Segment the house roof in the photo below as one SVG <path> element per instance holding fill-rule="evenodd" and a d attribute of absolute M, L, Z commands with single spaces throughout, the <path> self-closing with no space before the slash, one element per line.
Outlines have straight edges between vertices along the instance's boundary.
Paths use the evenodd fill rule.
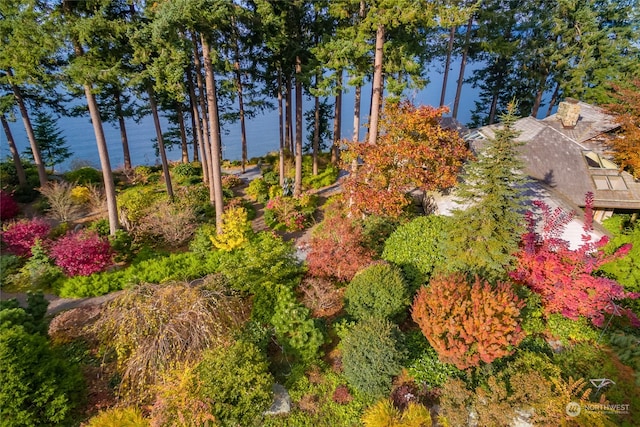
<path fill-rule="evenodd" d="M 618 127 L 612 117 L 599 108 L 579 101 L 580 115 L 576 126 L 571 129 L 565 128 L 555 114 L 542 120 L 528 117 L 517 120 L 514 125 L 515 129 L 521 132 L 517 140 L 522 142 L 521 151 L 526 173 L 579 206 L 583 206 L 586 193 L 591 191 L 594 195 L 594 208 L 603 209 L 621 209 L 640 210 L 640 183 L 629 174 L 622 171 L 608 158 L 606 140 L 602 136 Z M 493 138 L 499 125 L 489 125 L 474 131 L 471 143 L 472 149 L 481 149 L 483 140 Z"/>

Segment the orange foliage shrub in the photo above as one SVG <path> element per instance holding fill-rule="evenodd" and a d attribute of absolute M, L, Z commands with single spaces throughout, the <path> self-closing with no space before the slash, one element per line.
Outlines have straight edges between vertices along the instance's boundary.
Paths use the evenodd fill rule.
<path fill-rule="evenodd" d="M 471 285 L 462 274 L 435 277 L 428 287 L 422 287 L 416 296 L 412 308 L 412 318 L 420 327 L 422 331 L 443 362 L 450 363 L 461 369 L 477 366 L 482 362 L 489 363 L 498 358 L 510 355 L 525 335 L 519 324 L 520 309 L 524 306 L 524 302 L 519 300 L 509 284 L 501 282 L 495 287 L 477 277 Z"/>

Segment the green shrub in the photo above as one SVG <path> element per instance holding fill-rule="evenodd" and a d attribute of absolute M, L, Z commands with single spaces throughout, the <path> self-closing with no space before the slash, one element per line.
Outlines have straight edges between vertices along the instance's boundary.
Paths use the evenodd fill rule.
<path fill-rule="evenodd" d="M 418 384 L 427 385 L 430 387 L 440 387 L 451 377 L 462 377 L 463 372 L 459 370 L 452 364 L 443 363 L 438 357 L 437 353 L 430 345 L 422 333 L 418 330 L 413 330 L 405 335 L 406 346 L 408 351 L 408 361 L 406 365 L 408 373 Z"/>
<path fill-rule="evenodd" d="M 86 297 L 97 296 L 143 283 L 154 283 L 159 284 L 174 281 L 189 281 L 200 278 L 217 271 L 219 256 L 215 251 L 204 257 L 194 253 L 179 253 L 166 256 L 158 256 L 133 264 L 124 270 L 100 273 L 85 277 L 76 277 L 65 280 L 60 286 L 59 295 L 63 297 Z"/>
<path fill-rule="evenodd" d="M 21 258 L 15 255 L 7 254 L 2 254 L 0 257 L 0 287 L 4 287 L 10 283 L 10 276 L 19 270 L 22 262 Z"/>
<path fill-rule="evenodd" d="M 103 179 L 102 172 L 91 167 L 82 167 L 75 170 L 71 171 L 65 173 L 64 176 L 67 181 L 76 183 L 81 185 L 95 183 L 101 183 Z"/>
<path fill-rule="evenodd" d="M 181 178 L 186 178 L 200 176 L 202 172 L 201 168 L 199 168 L 190 163 L 180 163 L 172 168 L 173 174 Z"/>
<path fill-rule="evenodd" d="M 100 219 L 91 223 L 88 228 L 90 230 L 96 231 L 97 232 L 99 236 L 104 237 L 108 236 L 110 233 L 110 228 L 108 219 Z M 64 234 L 67 232 L 63 233 Z"/>
<path fill-rule="evenodd" d="M 202 361 L 197 369 L 202 385 L 202 395 L 211 401 L 211 408 L 213 414 L 222 426 L 244 426 L 257 425 L 257 421 L 269 406 L 272 399 L 272 388 L 274 380 L 268 370 L 268 363 L 266 357 L 254 344 L 239 341 L 228 347 L 218 346 L 205 353 Z"/>
<path fill-rule="evenodd" d="M 319 352 L 320 348 L 324 342 L 324 336 L 313 320 L 308 309 L 297 301 L 293 292 L 290 288 L 281 285 L 276 288 L 276 301 L 275 312 L 271 322 L 273 325 L 279 342 L 284 346 L 285 350 L 291 353 L 297 358 L 305 362 L 309 362 L 320 356 Z"/>
<path fill-rule="evenodd" d="M 124 215 L 133 227 L 140 220 L 154 203 L 156 201 L 162 197 L 162 194 L 157 192 L 152 187 L 133 187 L 121 193 L 117 197 L 117 203 L 122 215 Z"/>
<path fill-rule="evenodd" d="M 259 286 L 267 281 L 284 285 L 292 288 L 298 283 L 303 271 L 302 265 L 295 256 L 295 249 L 291 242 L 286 242 L 279 237 L 267 232 L 262 232 L 255 235 L 253 239 L 245 246 L 235 251 L 220 254 L 220 266 L 218 271 L 224 274 L 228 279 L 231 287 L 240 290 L 252 292 Z"/>
<path fill-rule="evenodd" d="M 195 215 L 204 220 L 211 219 L 215 217 L 214 209 L 210 202 L 209 196 L 210 196 L 208 188 L 202 183 L 190 185 L 178 188 L 175 192 L 174 204 L 180 208 L 191 209 L 194 211 Z"/>
<path fill-rule="evenodd" d="M 417 218 L 406 224 L 399 227 L 387 240 L 382 254 L 382 258 L 399 266 L 402 270 L 414 289 L 427 282 L 433 271 L 445 261 L 442 249 L 442 245 L 449 220 L 442 216 L 429 215 Z"/>
<path fill-rule="evenodd" d="M 210 236 L 216 234 L 216 224 L 207 224 L 200 225 L 195 231 L 193 237 L 189 245 L 189 249 L 193 252 L 200 255 L 208 254 L 215 249 L 211 240 Z"/>
<path fill-rule="evenodd" d="M 34 302 L 29 303 L 32 314 L 20 308 L 0 309 L 0 371 L 2 378 L 0 382 L 0 420 L 3 425 L 19 426 L 54 425 L 70 425 L 74 408 L 78 406 L 82 396 L 83 382 L 79 368 L 71 363 L 55 350 L 51 348 L 42 327 L 42 304 L 33 308 Z M 46 313 L 46 303 L 44 309 Z"/>
<path fill-rule="evenodd" d="M 255 201 L 259 203 L 265 203 L 268 199 L 269 190 L 269 186 L 263 178 L 258 178 L 251 181 L 248 186 L 245 193 Z"/>
<path fill-rule="evenodd" d="M 623 285 L 626 291 L 635 292 L 640 292 L 640 221 L 636 221 L 635 224 L 630 223 L 627 216 L 619 215 L 614 215 L 613 217 L 605 221 L 604 224 L 614 235 L 613 239 L 608 243 L 604 250 L 608 253 L 613 253 L 624 244 L 631 243 L 633 246 L 627 255 L 604 265 L 600 268 L 599 272 L 615 280 L 622 285 Z M 633 300 L 629 299 L 624 302 L 638 315 L 640 315 L 640 299 Z"/>
<path fill-rule="evenodd" d="M 40 240 L 36 240 L 35 244 L 31 248 L 32 255 L 20 269 L 17 273 L 11 276 L 8 280 L 12 286 L 18 290 L 41 290 L 50 289 L 54 284 L 58 278 L 62 276 L 62 270 L 54 264 L 43 247 Z"/>
<path fill-rule="evenodd" d="M 332 165 L 328 165 L 325 169 L 315 176 L 311 174 L 303 175 L 303 186 L 307 188 L 312 188 L 317 189 L 325 187 L 330 185 L 336 182 L 339 173 L 339 169 Z"/>
<path fill-rule="evenodd" d="M 552 336 L 561 341 L 564 346 L 578 342 L 595 342 L 598 338 L 598 332 L 591 327 L 589 322 L 586 318 L 582 316 L 577 320 L 569 319 L 560 314 L 550 314 L 547 319 L 547 326 Z"/>
<path fill-rule="evenodd" d="M 406 315 L 406 310 L 410 303 L 409 293 L 400 269 L 385 262 L 381 262 L 370 266 L 356 274 L 348 285 L 345 293 L 346 311 L 355 318 L 361 320 L 368 317 L 375 317 L 383 319 L 400 320 Z"/>
<path fill-rule="evenodd" d="M 263 178 L 266 183 L 270 186 L 279 186 L 279 176 L 278 172 L 274 171 L 268 171 L 263 174 Z"/>
<path fill-rule="evenodd" d="M 620 331 L 612 334 L 608 337 L 609 343 L 620 359 L 623 362 L 634 369 L 636 373 L 636 385 L 640 388 L 640 336 L 625 333 Z"/>
<path fill-rule="evenodd" d="M 391 389 L 393 377 L 399 374 L 402 368 L 405 354 L 400 341 L 400 333 L 396 326 L 384 319 L 371 318 L 356 324 L 345 337 L 342 343 L 343 364 L 344 374 L 350 385 L 365 395 L 375 399 L 388 395 Z"/>

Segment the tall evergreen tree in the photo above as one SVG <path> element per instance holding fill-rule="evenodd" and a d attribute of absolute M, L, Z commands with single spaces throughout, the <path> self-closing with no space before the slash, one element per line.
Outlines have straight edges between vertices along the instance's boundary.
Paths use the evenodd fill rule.
<path fill-rule="evenodd" d="M 43 162 L 45 166 L 49 167 L 52 174 L 55 173 L 55 165 L 62 163 L 72 155 L 61 131 L 58 127 L 54 117 L 50 114 L 45 112 L 39 111 L 36 115 L 34 126 L 34 134 L 40 148 Z M 29 150 L 25 150 L 24 155 L 28 158 L 33 159 L 33 153 Z"/>
<path fill-rule="evenodd" d="M 48 2 L 37 0 L 20 1 L 16 0 L 3 0 L 0 4 L 0 70 L 0 85 L 8 87 L 20 112 L 38 174 L 41 186 L 45 185 L 48 179 L 35 136 L 25 97 L 25 88 L 34 87 L 41 91 L 51 89 L 54 81 L 51 71 L 56 65 L 56 56 L 60 43 L 48 17 L 51 12 Z"/>
<path fill-rule="evenodd" d="M 121 62 L 115 47 L 121 44 L 120 40 L 126 36 L 127 27 L 124 23 L 124 16 L 129 12 L 129 5 L 124 1 L 113 1 L 101 0 L 94 2 L 80 2 L 69 0 L 64 0 L 58 12 L 54 17 L 58 19 L 57 27 L 70 45 L 70 55 L 65 73 L 70 86 L 81 87 L 84 93 L 96 140 L 104 184 L 110 232 L 114 236 L 119 226 L 115 186 L 111 164 L 98 103 L 95 94 L 100 82 L 109 81 L 111 76 L 118 75 Z"/>
<path fill-rule="evenodd" d="M 477 273 L 488 278 L 499 278 L 505 273 L 505 269 L 513 260 L 513 255 L 517 250 L 521 235 L 524 229 L 524 203 L 527 199 L 524 192 L 527 179 L 522 173 L 523 165 L 519 155 L 517 138 L 519 134 L 514 128 L 516 105 L 512 102 L 501 119 L 502 123 L 495 129 L 495 136 L 487 141 L 476 158 L 466 166 L 462 182 L 456 192 L 457 202 L 467 208 L 455 210 L 453 217 L 456 229 L 450 232 L 446 251 L 449 266 L 452 270 Z"/>

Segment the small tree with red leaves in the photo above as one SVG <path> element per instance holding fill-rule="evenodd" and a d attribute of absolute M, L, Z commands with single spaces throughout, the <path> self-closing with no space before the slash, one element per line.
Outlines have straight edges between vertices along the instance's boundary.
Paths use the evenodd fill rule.
<path fill-rule="evenodd" d="M 496 359 L 512 354 L 525 335 L 519 323 L 520 310 L 524 305 L 508 283 L 500 283 L 494 286 L 476 277 L 474 282 L 470 284 L 462 274 L 436 276 L 427 287 L 422 287 L 416 295 L 412 308 L 412 316 L 431 345 L 436 351 L 442 362 L 454 364 L 457 368 L 462 369 L 478 366 L 481 362 L 490 363 Z"/>
<path fill-rule="evenodd" d="M 458 173 L 465 159 L 471 154 L 457 131 L 441 127 L 439 122 L 442 114 L 448 111 L 446 107 L 436 108 L 426 106 L 416 107 L 408 102 L 387 104 L 381 126 L 381 133 L 376 144 L 350 143 L 347 150 L 342 155 L 345 163 L 349 168 L 353 159 L 360 159 L 363 163 L 345 179 L 343 186 L 351 201 L 350 208 L 355 215 L 367 215 L 372 214 L 390 217 L 398 217 L 411 202 L 408 192 L 416 188 L 426 191 L 448 188 L 455 185 Z"/>
<path fill-rule="evenodd" d="M 77 233 L 70 233 L 56 241 L 51 247 L 50 256 L 61 269 L 69 276 L 88 276 L 94 273 L 102 271 L 112 264 L 113 252 L 109 241 L 100 237 L 96 232 L 79 232 Z"/>
<path fill-rule="evenodd" d="M 363 247 L 364 238 L 361 227 L 351 219 L 340 214 L 336 214 L 325 219 L 319 231 L 310 241 L 310 251 L 307 257 L 309 272 L 312 276 L 331 278 L 344 282 L 350 281 L 357 272 L 373 262 L 374 258 L 374 251 Z"/>
<path fill-rule="evenodd" d="M 626 255 L 631 248 L 631 244 L 623 245 L 614 254 L 607 255 L 602 249 L 609 240 L 606 236 L 594 241 L 592 218 L 593 194 L 588 193 L 586 199 L 584 232 L 582 236 L 582 245 L 576 249 L 571 249 L 569 243 L 561 238 L 563 231 L 574 215 L 559 208 L 553 210 L 545 203 L 541 201 L 534 202 L 535 206 L 542 212 L 538 218 L 530 211 L 526 216 L 528 231 L 523 235 L 521 251 L 517 255 L 516 267 L 510 274 L 512 279 L 526 286 L 540 295 L 545 314 L 559 313 L 570 319 L 576 320 L 581 316 L 588 317 L 595 326 L 601 327 L 604 322 L 605 314 L 618 315 L 626 315 L 635 326 L 640 326 L 640 322 L 633 312 L 618 305 L 618 301 L 628 298 L 639 298 L 640 294 L 625 291 L 624 287 L 612 279 L 592 275 L 602 265 Z"/>
<path fill-rule="evenodd" d="M 51 229 L 49 224 L 40 218 L 36 218 L 32 220 L 23 220 L 11 223 L 6 226 L 2 233 L 2 240 L 7 252 L 20 256 L 31 257 L 31 249 L 37 239 L 45 243 Z"/>

